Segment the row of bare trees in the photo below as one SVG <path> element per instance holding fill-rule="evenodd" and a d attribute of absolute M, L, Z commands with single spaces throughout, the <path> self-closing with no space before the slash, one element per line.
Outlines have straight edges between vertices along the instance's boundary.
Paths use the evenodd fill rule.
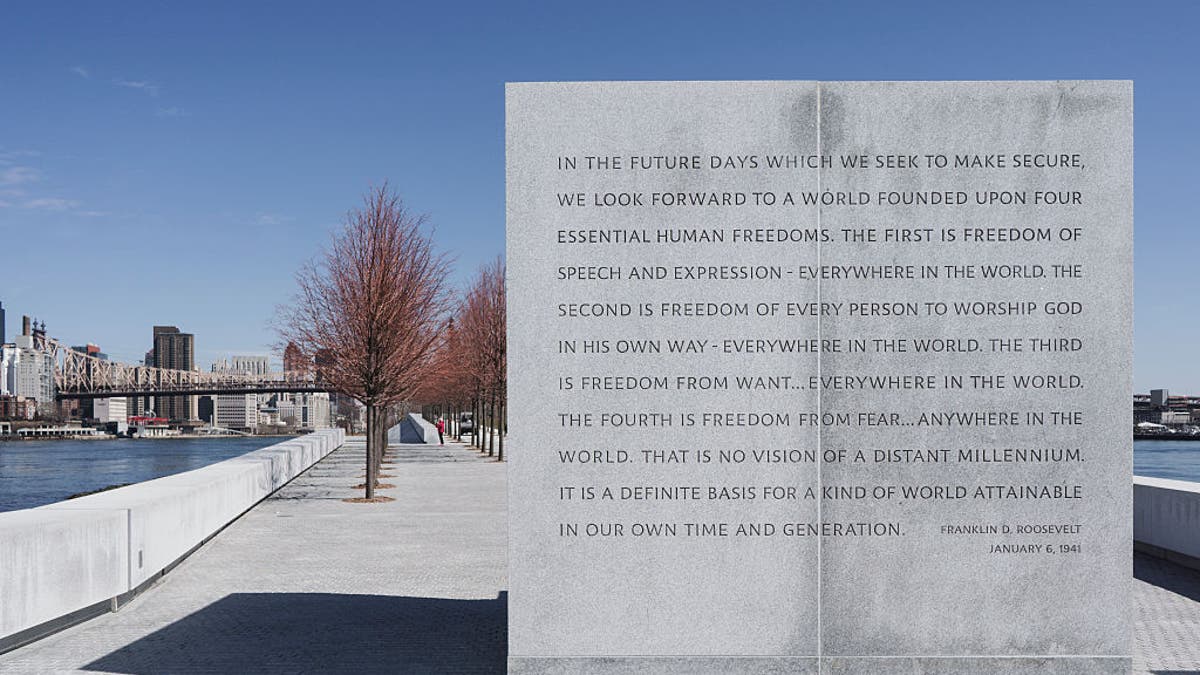
<path fill-rule="evenodd" d="M 471 442 L 480 450 L 503 461 L 507 403 L 506 317 L 505 264 L 498 258 L 480 269 L 469 287 L 457 301 L 454 321 L 448 325 L 435 353 L 431 372 L 419 396 L 430 415 L 446 418 L 450 434 L 461 437 L 463 412 L 472 417 Z"/>

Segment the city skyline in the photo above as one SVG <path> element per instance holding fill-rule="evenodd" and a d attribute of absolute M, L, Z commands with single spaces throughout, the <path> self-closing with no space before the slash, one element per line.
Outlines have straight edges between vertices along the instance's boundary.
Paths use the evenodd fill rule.
<path fill-rule="evenodd" d="M 389 180 L 414 212 L 429 214 L 440 247 L 455 256 L 458 286 L 504 248 L 504 86 L 505 81 L 637 79 L 1133 79 L 1135 95 L 1135 390 L 1200 391 L 1200 370 L 1185 346 L 1200 324 L 1175 279 L 1200 247 L 1196 204 L 1187 197 L 1200 174 L 1191 159 L 1200 149 L 1192 48 L 1200 13 L 1196 3 L 1024 3 L 997 5 L 855 3 L 737 6 L 715 3 L 615 4 L 603 10 L 533 6 L 407 7 L 367 3 L 332 14 L 307 5 L 190 7 L 132 3 L 115 6 L 36 6 L 7 10 L 0 29 L 0 89 L 8 102 L 0 126 L 0 243 L 22 254 L 5 256 L 0 286 L 11 341 L 14 318 L 26 313 L 48 323 L 51 335 L 69 344 L 97 343 L 117 361 L 141 360 L 150 326 L 175 325 L 196 335 L 196 360 L 202 367 L 234 354 L 279 356 L 270 320 L 295 289 L 293 274 L 325 245 L 343 215 L 369 187 Z"/>
<path fill-rule="evenodd" d="M 283 371 L 283 350 L 272 349 L 259 353 L 254 353 L 243 350 L 216 354 L 211 361 L 196 360 L 190 369 L 205 371 L 215 370 L 224 363 L 227 367 L 228 362 L 249 359 L 266 359 L 271 371 Z M 106 351 L 97 355 L 101 358 L 121 361 L 130 365 L 141 365 L 156 366 L 146 361 L 154 353 L 155 329 L 164 327 L 159 325 L 146 327 L 151 331 L 151 336 L 147 343 L 149 347 L 144 356 L 128 359 L 123 359 L 107 353 L 107 349 L 94 340 L 87 339 L 79 340 L 59 340 L 64 343 L 72 345 L 72 348 L 82 352 L 85 346 L 104 350 Z M 16 336 L 21 334 L 20 319 L 28 316 L 35 325 L 41 325 L 44 318 L 24 313 L 17 320 L 16 331 L 10 329 L 6 334 L 8 340 L 0 344 L 11 343 Z M 50 338 L 59 339 L 52 329 L 51 322 L 47 322 L 47 333 Z M 188 336 L 194 338 L 196 334 L 188 332 Z M 3 313 L 0 313 L 0 321 L 4 321 Z"/>

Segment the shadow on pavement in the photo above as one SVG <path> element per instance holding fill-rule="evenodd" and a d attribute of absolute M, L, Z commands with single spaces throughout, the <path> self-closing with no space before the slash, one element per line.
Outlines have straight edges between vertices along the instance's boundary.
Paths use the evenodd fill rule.
<path fill-rule="evenodd" d="M 1167 590 L 1195 601 L 1200 602 L 1200 572 L 1179 565 L 1159 558 L 1139 553 L 1134 553 L 1134 577 L 1143 582 Z M 1166 672 L 1200 672 L 1200 671 L 1162 671 Z"/>
<path fill-rule="evenodd" d="M 247 673 L 505 673 L 507 646 L 506 592 L 491 600 L 477 600 L 314 593 L 238 593 L 227 596 L 201 610 L 84 666 L 84 670 L 140 675 L 145 674 L 194 672 Z"/>

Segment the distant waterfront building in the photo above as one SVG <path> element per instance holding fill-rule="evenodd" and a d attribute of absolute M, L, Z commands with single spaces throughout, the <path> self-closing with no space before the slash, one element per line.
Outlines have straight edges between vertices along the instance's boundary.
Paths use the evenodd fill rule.
<path fill-rule="evenodd" d="M 1165 389 L 1155 389 L 1148 394 L 1134 394 L 1133 399 L 1133 416 L 1135 425 L 1142 424 L 1163 425 L 1170 427 L 1200 426 L 1200 396 L 1172 395 Z"/>
<path fill-rule="evenodd" d="M 257 431 L 259 425 L 258 394 L 218 394 L 213 397 L 213 426 L 251 432 Z M 236 355 L 213 364 L 212 371 L 250 375 L 267 375 L 269 366 L 266 356 L 242 356 Z"/>
<path fill-rule="evenodd" d="M 250 375 L 256 375 L 260 376 L 268 374 L 269 370 L 268 356 L 238 356 L 236 355 L 231 357 L 231 367 L 235 372 L 239 372 Z"/>
<path fill-rule="evenodd" d="M 54 360 L 50 354 L 35 347 L 37 337 L 44 336 L 44 325 L 40 328 L 26 316 L 22 320 L 22 334 L 16 337 L 15 343 L 0 346 L 0 393 L 16 398 L 32 400 L 42 410 L 50 412 L 54 405 L 56 391 L 54 377 Z"/>
<path fill-rule="evenodd" d="M 127 398 L 103 398 L 94 400 L 93 414 L 98 423 L 125 423 L 128 418 Z"/>
<path fill-rule="evenodd" d="M 17 335 L 16 344 L 0 348 L 0 369 L 3 373 L 0 377 L 3 381 L 2 393 L 34 400 L 41 406 L 53 405 L 56 392 L 54 377 L 54 360 L 50 354 L 34 347 L 34 337 L 30 334 Z"/>
<path fill-rule="evenodd" d="M 253 394 L 221 394 L 213 397 L 213 426 L 251 432 L 256 431 L 259 423 L 257 396 Z"/>
<path fill-rule="evenodd" d="M 0 345 L 0 396 L 12 396 L 13 392 L 13 380 L 15 377 L 15 371 L 16 349 L 15 345 Z"/>
<path fill-rule="evenodd" d="M 227 359 L 223 359 L 213 364 L 212 369 L 214 373 L 223 372 L 253 375 L 267 375 L 269 371 L 268 356 L 244 356 L 236 355 Z"/>
<path fill-rule="evenodd" d="M 1134 424 L 1149 423 L 1156 424 L 1160 422 L 1161 416 L 1161 412 L 1149 409 L 1142 409 L 1134 408 Z"/>
<path fill-rule="evenodd" d="M 69 400 L 61 402 L 61 409 L 64 415 L 69 418 L 77 418 L 82 420 L 95 419 L 95 399 L 82 399 L 80 400 Z M 69 347 L 71 350 L 100 360 L 108 360 L 107 354 L 103 353 L 97 345 L 89 343 L 85 345 Z M 92 375 L 93 366 L 92 362 L 85 362 L 84 366 L 89 377 Z"/>
<path fill-rule="evenodd" d="M 100 347 L 94 344 L 88 343 L 87 345 L 79 346 L 72 346 L 71 350 L 102 360 L 108 360 L 108 355 L 104 353 L 100 350 Z"/>
<path fill-rule="evenodd" d="M 150 396 L 132 396 L 127 398 L 127 410 L 131 416 L 143 416 L 150 411 L 155 411 L 156 403 L 154 397 Z M 150 367 L 154 367 L 155 360 L 153 349 L 146 351 L 141 365 Z"/>
<path fill-rule="evenodd" d="M 298 429 L 301 427 L 301 418 L 300 407 L 294 399 L 293 395 L 284 394 L 279 396 L 275 403 L 274 407 L 277 412 L 277 418 L 279 424 Z"/>
<path fill-rule="evenodd" d="M 259 426 L 278 426 L 281 422 L 278 414 L 278 410 L 269 404 L 264 404 L 258 408 Z"/>
<path fill-rule="evenodd" d="M 306 415 L 306 428 L 313 429 L 328 428 L 332 426 L 332 411 L 330 397 L 330 393 L 318 392 L 304 394 L 310 399 L 309 407 L 310 409 Z"/>
<path fill-rule="evenodd" d="M 308 363 L 299 347 L 293 342 L 289 342 L 285 348 L 283 355 L 283 364 L 285 372 L 306 372 L 308 369 Z"/>
<path fill-rule="evenodd" d="M 305 392 L 301 393 L 279 394 L 275 406 L 278 413 L 278 423 L 300 429 L 311 430 L 330 427 L 331 413 L 330 397 L 328 393 L 320 392 L 311 393 Z"/>
<path fill-rule="evenodd" d="M 1191 415 L 1189 411 L 1166 410 L 1161 413 L 1159 423 L 1170 426 L 1173 425 L 1183 425 L 1190 424 L 1191 420 Z"/>
<path fill-rule="evenodd" d="M 214 395 L 202 395 L 198 397 L 198 413 L 200 421 L 204 422 L 208 424 L 212 424 L 214 419 Z"/>
<path fill-rule="evenodd" d="M 6 344 L 6 316 L 2 301 L 0 301 L 0 345 Z"/>
<path fill-rule="evenodd" d="M 193 333 L 182 333 L 176 326 L 153 326 L 153 352 L 154 366 L 158 368 L 191 371 L 195 366 L 194 360 L 195 350 Z M 197 396 L 158 396 L 156 402 L 156 414 L 175 423 L 197 421 L 199 417 Z"/>
<path fill-rule="evenodd" d="M 32 399 L 12 396 L 8 394 L 0 394 L 0 419 L 11 420 L 31 420 L 35 418 L 37 410 L 37 402 Z"/>

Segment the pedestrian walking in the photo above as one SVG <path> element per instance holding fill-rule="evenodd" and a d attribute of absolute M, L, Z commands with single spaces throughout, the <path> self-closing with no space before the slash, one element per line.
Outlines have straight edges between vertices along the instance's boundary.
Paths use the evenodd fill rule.
<path fill-rule="evenodd" d="M 443 418 L 439 417 L 436 422 L 436 426 L 439 437 L 439 443 L 440 445 L 444 444 L 443 434 L 445 426 L 445 422 Z"/>

